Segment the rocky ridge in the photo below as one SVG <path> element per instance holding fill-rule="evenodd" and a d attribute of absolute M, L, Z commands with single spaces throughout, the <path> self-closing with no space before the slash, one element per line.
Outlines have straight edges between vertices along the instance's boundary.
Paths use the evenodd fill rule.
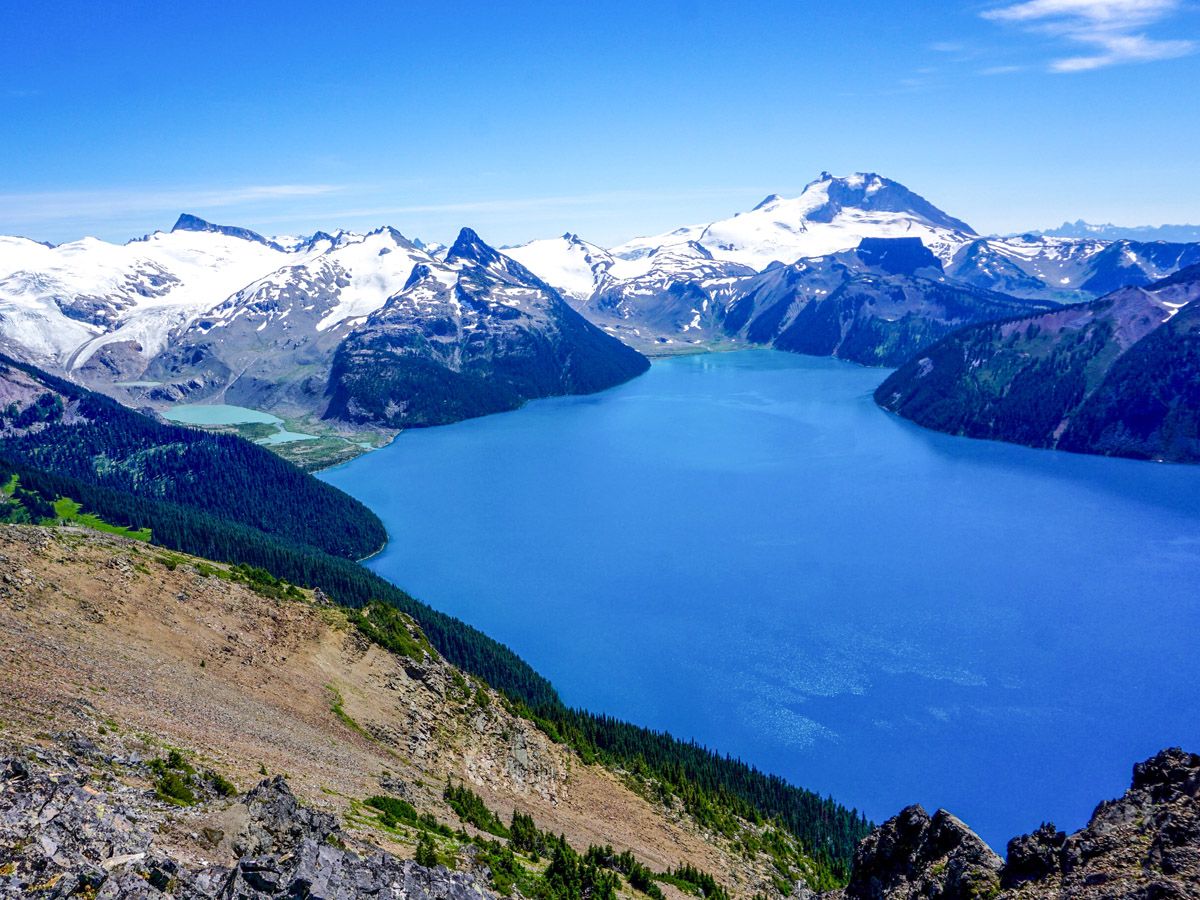
<path fill-rule="evenodd" d="M 1085 828 L 1069 836 L 1050 824 L 1010 841 L 1004 861 L 963 823 L 942 809 L 931 816 L 917 805 L 904 810 L 863 841 L 855 855 L 851 879 L 845 890 L 822 895 L 829 900 L 1050 900 L 1193 900 L 1200 897 L 1200 756 L 1173 747 L 1135 766 L 1130 789 L 1119 799 L 1100 803 Z"/>

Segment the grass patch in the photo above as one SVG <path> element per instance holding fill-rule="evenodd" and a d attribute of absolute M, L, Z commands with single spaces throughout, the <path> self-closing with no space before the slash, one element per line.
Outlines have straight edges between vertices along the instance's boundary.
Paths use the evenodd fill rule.
<path fill-rule="evenodd" d="M 395 797 L 376 795 L 365 800 L 366 805 L 379 812 L 379 821 L 386 827 L 394 830 L 404 825 L 420 830 L 432 832 L 445 837 L 451 837 L 455 834 L 450 827 L 441 823 L 430 813 L 420 813 L 408 802 Z"/>
<path fill-rule="evenodd" d="M 63 524 L 80 526 L 145 542 L 151 541 L 151 532 L 149 528 L 135 529 L 114 525 L 93 514 L 82 512 L 81 504 L 69 498 L 61 497 L 52 504 L 56 519 L 42 522 L 41 524 Z"/>
<path fill-rule="evenodd" d="M 436 652 L 414 619 L 390 605 L 373 601 L 359 610 L 347 610 L 347 619 L 365 638 L 391 652 L 421 662 L 427 655 L 436 658 Z M 464 694 L 468 694 L 466 680 L 455 670 L 452 676 L 457 682 L 461 682 Z"/>
<path fill-rule="evenodd" d="M 362 737 L 373 740 L 371 735 L 344 710 L 344 699 L 338 690 L 331 683 L 325 686 L 331 693 L 330 710 L 342 723 Z"/>

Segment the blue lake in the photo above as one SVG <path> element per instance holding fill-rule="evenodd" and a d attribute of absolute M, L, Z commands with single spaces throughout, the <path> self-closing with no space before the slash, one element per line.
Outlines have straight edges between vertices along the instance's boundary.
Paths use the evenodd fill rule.
<path fill-rule="evenodd" d="M 644 377 L 598 396 L 540 401 L 515 412 L 402 435 L 392 444 L 322 476 L 375 508 L 390 529 L 391 545 L 369 565 L 418 597 L 509 644 L 556 684 L 567 702 L 693 738 L 861 809 L 879 822 L 912 801 L 953 810 L 996 846 L 1048 819 L 1069 830 L 1083 825 L 1098 800 L 1122 793 L 1133 763 L 1171 744 L 1200 745 L 1200 469 L 1063 454 L 936 435 L 879 411 L 870 394 L 887 372 L 766 350 L 659 360 Z"/>

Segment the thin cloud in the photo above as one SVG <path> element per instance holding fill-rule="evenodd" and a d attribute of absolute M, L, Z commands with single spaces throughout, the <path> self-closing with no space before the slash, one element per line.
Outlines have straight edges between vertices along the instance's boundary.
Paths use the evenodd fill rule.
<path fill-rule="evenodd" d="M 484 214 L 541 212 L 567 208 L 606 206 L 618 206 L 635 201 L 673 201 L 748 195 L 745 188 L 721 188 L 664 192 L 623 190 L 583 194 L 465 201 L 457 202 L 373 206 L 337 210 L 329 213 L 330 217 L 341 219 L 398 216 L 418 214 Z"/>
<path fill-rule="evenodd" d="M 214 189 L 143 191 L 118 190 L 41 192 L 0 194 L 0 217 L 47 221 L 93 215 L 112 216 L 167 210 L 211 209 L 230 208 L 266 201 L 276 201 L 336 194 L 345 189 L 339 186 L 322 184 L 277 184 Z"/>
<path fill-rule="evenodd" d="M 1195 52 L 1197 45 L 1193 40 L 1155 38 L 1146 33 L 1147 29 L 1173 16 L 1181 7 L 1179 0 L 1025 0 L 989 10 L 981 14 L 988 20 L 1018 24 L 1087 47 L 1090 52 L 1053 59 L 1048 66 L 1051 72 L 1066 73 L 1089 71 L 1122 64 L 1150 62 L 1181 57 Z"/>

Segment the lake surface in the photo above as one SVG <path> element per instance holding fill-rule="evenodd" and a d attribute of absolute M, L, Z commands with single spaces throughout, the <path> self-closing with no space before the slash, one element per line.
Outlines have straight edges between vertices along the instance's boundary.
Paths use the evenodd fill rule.
<path fill-rule="evenodd" d="M 218 404 L 181 404 L 164 411 L 161 415 L 168 420 L 182 424 L 212 426 L 250 424 L 268 424 L 276 426 L 276 431 L 255 442 L 264 445 L 274 445 L 318 439 L 316 435 L 290 431 L 285 428 L 283 420 L 271 414 L 258 410 L 234 405 Z"/>
<path fill-rule="evenodd" d="M 393 539 L 371 567 L 426 601 L 508 643 L 555 683 L 566 701 L 694 738 L 884 819 L 913 801 L 954 811 L 997 847 L 1049 818 L 1068 830 L 1082 826 L 1097 802 L 1126 789 L 1132 764 L 1168 745 L 1200 746 L 1200 468 L 1084 457 L 929 433 L 877 409 L 869 396 L 887 372 L 767 350 L 666 359 L 634 382 L 597 396 L 539 401 L 519 411 L 401 435 L 393 444 L 323 475 L 379 512 Z"/>
<path fill-rule="evenodd" d="M 180 404 L 166 410 L 161 414 L 168 420 L 184 424 L 201 425 L 230 425 L 260 423 L 267 424 L 282 424 L 282 420 L 269 413 L 239 406 L 222 404 Z"/>

